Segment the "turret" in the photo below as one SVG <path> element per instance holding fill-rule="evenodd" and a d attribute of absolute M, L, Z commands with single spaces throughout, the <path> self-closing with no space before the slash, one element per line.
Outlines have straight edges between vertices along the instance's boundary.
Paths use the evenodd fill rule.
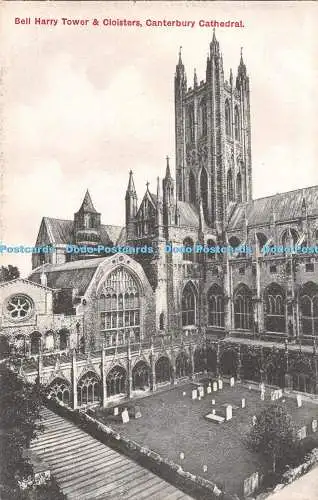
<path fill-rule="evenodd" d="M 137 211 L 137 204 L 138 200 L 133 177 L 133 173 L 130 169 L 129 175 L 129 179 L 125 197 L 126 215 L 126 223 L 127 239 L 129 240 L 135 238 L 135 219 Z"/>
<path fill-rule="evenodd" d="M 100 242 L 100 234 L 101 218 L 101 214 L 97 212 L 93 204 L 89 191 L 87 190 L 84 197 L 82 204 L 78 212 L 74 213 L 74 226 L 75 240 L 76 244 L 81 245 L 94 245 Z"/>

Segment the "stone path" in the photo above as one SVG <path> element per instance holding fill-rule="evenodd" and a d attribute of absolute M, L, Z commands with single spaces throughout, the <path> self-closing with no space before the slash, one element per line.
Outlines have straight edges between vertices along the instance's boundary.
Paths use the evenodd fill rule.
<path fill-rule="evenodd" d="M 64 494 L 71 500 L 120 500 L 141 500 L 145 499 L 160 500 L 192 500 L 184 493 L 128 458 L 120 454 L 92 437 L 73 424 L 45 408 L 42 413 L 45 430 L 38 438 L 31 443 L 31 449 L 43 459 L 49 466 Z"/>

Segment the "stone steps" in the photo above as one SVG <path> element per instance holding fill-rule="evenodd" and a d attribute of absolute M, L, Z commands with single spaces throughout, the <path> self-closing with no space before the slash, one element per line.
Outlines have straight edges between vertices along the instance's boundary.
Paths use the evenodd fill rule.
<path fill-rule="evenodd" d="M 136 463 L 132 460 L 117 452 L 95 439 L 67 420 L 44 408 L 42 412 L 42 423 L 46 429 L 31 444 L 31 449 L 45 461 L 49 464 L 51 471 L 63 492 L 69 500 L 145 500 L 150 498 L 154 500 L 191 500 L 191 498 L 159 477 Z"/>

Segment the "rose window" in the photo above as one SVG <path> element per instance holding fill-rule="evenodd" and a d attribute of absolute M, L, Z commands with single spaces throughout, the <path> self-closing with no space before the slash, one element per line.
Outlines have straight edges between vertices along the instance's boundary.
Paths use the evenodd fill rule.
<path fill-rule="evenodd" d="M 33 306 L 32 307 L 32 302 L 30 298 L 24 295 L 16 295 L 9 298 L 7 302 L 6 310 L 7 314 L 12 318 L 10 319 L 18 320 L 22 320 L 26 318 L 31 314 Z"/>

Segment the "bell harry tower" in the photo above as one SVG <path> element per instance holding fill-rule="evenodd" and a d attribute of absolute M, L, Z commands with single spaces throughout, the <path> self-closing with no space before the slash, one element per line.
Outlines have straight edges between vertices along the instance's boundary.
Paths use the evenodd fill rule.
<path fill-rule="evenodd" d="M 206 64 L 206 80 L 198 83 L 196 72 L 194 72 L 193 87 L 188 88 L 186 74 L 180 51 L 174 79 L 175 105 L 176 174 L 176 185 L 177 199 L 193 204 L 199 210 L 200 203 L 202 204 L 205 222 L 207 226 L 214 229 L 219 233 L 225 228 L 227 220 L 236 204 L 250 201 L 252 196 L 250 98 L 249 81 L 241 50 L 240 60 L 235 83 L 231 69 L 229 81 L 224 80 L 223 59 L 214 31 Z"/>

